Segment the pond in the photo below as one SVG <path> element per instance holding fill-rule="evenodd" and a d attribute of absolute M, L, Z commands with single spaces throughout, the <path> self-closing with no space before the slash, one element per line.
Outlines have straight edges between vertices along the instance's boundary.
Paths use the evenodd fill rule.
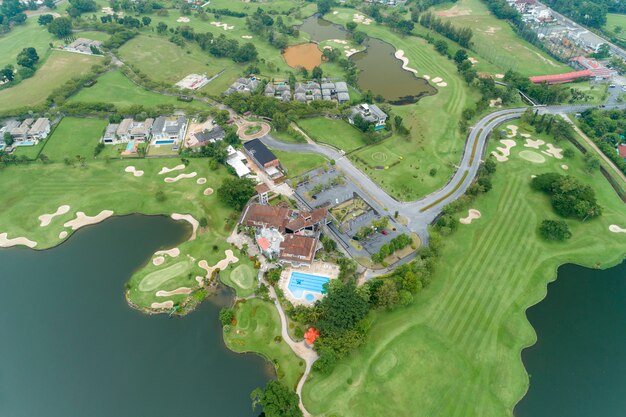
<path fill-rule="evenodd" d="M 313 43 L 305 43 L 303 44 L 295 45 L 287 47 L 282 53 L 283 57 L 288 65 L 293 68 L 297 68 L 301 67 L 310 70 L 322 64 L 322 57 L 323 55 L 317 44 Z"/>
<path fill-rule="evenodd" d="M 397 105 L 414 103 L 424 97 L 436 94 L 437 90 L 424 79 L 417 77 L 412 73 L 403 69 L 401 61 L 395 57 L 396 50 L 392 45 L 375 38 L 370 38 L 365 42 L 366 50 L 350 57 L 359 69 L 357 84 L 362 91 L 371 90 L 374 95 L 380 95 L 389 103 Z"/>
<path fill-rule="evenodd" d="M 522 358 L 530 376 L 530 387 L 528 393 L 515 408 L 515 417 L 588 417 L 592 416 L 611 417 L 624 417 L 626 411 L 626 261 L 619 266 L 603 271 L 568 265 L 559 268 L 557 281 L 549 284 L 547 298 L 528 310 L 527 315 L 538 336 L 538 343 L 522 352 Z"/>
<path fill-rule="evenodd" d="M 299 30 L 305 32 L 311 36 L 311 40 L 318 42 L 333 39 L 339 39 L 344 40 L 347 36 L 346 30 L 341 26 L 328 21 L 322 18 L 317 15 L 313 15 L 304 20 L 302 25 L 298 26 Z"/>
<path fill-rule="evenodd" d="M 249 395 L 254 388 L 264 385 L 272 374 L 264 360 L 254 355 L 238 355 L 226 349 L 217 317 L 220 305 L 233 299 L 229 293 L 204 304 L 195 312 L 186 317 L 148 316 L 130 308 L 124 297 L 124 285 L 134 270 L 146 262 L 154 251 L 164 247 L 173 247 L 188 237 L 188 228 L 167 218 L 134 215 L 111 219 L 99 225 L 83 229 L 61 246 L 45 251 L 34 251 L 22 248 L 0 250 L 2 309 L 0 320 L 0 416 L 15 417 L 106 417 L 189 416 L 253 417 Z"/>

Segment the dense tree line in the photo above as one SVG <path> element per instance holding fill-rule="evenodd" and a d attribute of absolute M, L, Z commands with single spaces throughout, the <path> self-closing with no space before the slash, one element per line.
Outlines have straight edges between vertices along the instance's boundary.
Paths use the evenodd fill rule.
<path fill-rule="evenodd" d="M 69 0 L 70 7 L 68 7 L 67 12 L 72 17 L 78 17 L 84 13 L 95 12 L 98 10 L 97 3 L 93 0 Z"/>
<path fill-rule="evenodd" d="M 589 185 L 582 184 L 579 180 L 571 176 L 564 176 L 554 173 L 548 173 L 539 175 L 531 180 L 531 184 L 532 188 L 538 191 L 542 191 L 550 196 L 552 206 L 556 213 L 566 218 L 575 218 L 583 221 L 592 218 L 602 215 L 602 210 L 596 201 L 595 192 Z"/>
<path fill-rule="evenodd" d="M 4 33 L 9 31 L 13 25 L 19 25 L 25 23 L 27 17 L 24 11 L 26 10 L 26 6 L 18 0 L 4 0 L 0 6 L 0 33 Z"/>
<path fill-rule="evenodd" d="M 559 116 L 555 115 L 544 114 L 540 115 L 535 111 L 528 109 L 522 117 L 522 121 L 533 126 L 538 134 L 545 133 L 550 134 L 557 141 L 566 140 L 572 142 L 575 140 L 576 135 L 571 125 Z"/>
<path fill-rule="evenodd" d="M 504 78 L 504 81 L 518 89 L 540 103 L 548 105 L 563 102 L 568 98 L 569 94 L 568 90 L 559 85 L 537 84 L 532 83 L 528 78 L 518 73 L 511 71 L 507 71 Z"/>
<path fill-rule="evenodd" d="M 594 109 L 583 112 L 580 119 L 581 123 L 581 128 L 586 134 L 590 136 L 595 143 L 601 150 L 622 172 L 626 174 L 626 161 L 615 151 L 618 144 L 626 144 L 626 114 L 626 110 L 616 110 L 602 111 Z"/>
<path fill-rule="evenodd" d="M 283 114 L 290 121 L 294 121 L 303 116 L 324 113 L 333 111 L 337 114 L 337 103 L 332 101 L 314 101 L 308 104 L 294 101 L 284 102 L 259 94 L 246 95 L 238 93 L 234 93 L 224 98 L 224 103 L 239 113 L 242 114 L 249 111 L 257 115 L 274 119 L 279 114 Z M 262 91 L 261 87 L 258 91 Z"/>
<path fill-rule="evenodd" d="M 298 37 L 299 35 L 299 30 L 291 25 L 285 25 L 281 15 L 276 18 L 273 17 L 263 9 L 259 7 L 255 12 L 246 19 L 246 25 L 250 31 L 266 39 L 274 46 L 279 49 L 283 49 L 288 46 L 289 42 L 287 36 Z"/>
<path fill-rule="evenodd" d="M 464 27 L 458 28 L 453 26 L 449 20 L 443 20 L 430 12 L 422 14 L 419 18 L 419 23 L 423 26 L 436 32 L 450 39 L 465 48 L 469 48 L 473 45 L 471 41 L 473 34 L 472 30 L 468 27 Z"/>
<path fill-rule="evenodd" d="M 615 0 L 545 0 L 545 3 L 557 11 L 579 23 L 596 28 L 600 28 L 606 24 L 606 16 L 609 10 L 616 13 L 626 13 L 626 5 L 623 1 Z"/>
<path fill-rule="evenodd" d="M 255 194 L 255 184 L 251 179 L 245 178 L 236 178 L 234 177 L 225 179 L 217 190 L 217 196 L 226 205 L 238 211 L 242 210 L 248 202 L 251 197 Z"/>

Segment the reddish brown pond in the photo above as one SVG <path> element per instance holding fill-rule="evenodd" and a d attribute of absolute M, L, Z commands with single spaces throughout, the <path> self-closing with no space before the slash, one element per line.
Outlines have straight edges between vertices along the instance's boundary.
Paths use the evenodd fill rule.
<path fill-rule="evenodd" d="M 290 67 L 295 68 L 302 67 L 308 70 L 311 70 L 322 63 L 322 53 L 318 47 L 318 45 L 314 43 L 307 43 L 287 47 L 282 54 L 286 62 Z"/>

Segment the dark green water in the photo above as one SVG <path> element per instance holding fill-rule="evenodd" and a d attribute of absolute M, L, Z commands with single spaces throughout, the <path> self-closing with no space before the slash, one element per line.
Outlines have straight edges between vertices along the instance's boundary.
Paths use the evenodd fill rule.
<path fill-rule="evenodd" d="M 567 265 L 558 270 L 558 281 L 549 284 L 547 298 L 527 311 L 528 317 L 538 336 L 537 344 L 523 351 L 522 358 L 529 374 L 531 375 L 529 392 L 515 409 L 515 417 L 626 417 L 626 261 L 619 266 L 603 271 Z"/>
<path fill-rule="evenodd" d="M 168 318 L 164 316 L 147 316 L 129 308 L 124 298 L 124 284 L 134 270 L 146 262 L 152 253 L 162 247 L 172 247 L 185 240 L 189 232 L 187 228 L 164 217 L 129 216 L 109 220 L 102 224 L 81 230 L 60 247 L 39 252 L 19 248 L 0 250 L 0 293 L 3 299 L 0 320 L 0 417 L 149 417 L 182 416 L 240 417 L 253 416 L 249 396 L 251 390 L 266 383 L 270 376 L 265 360 L 253 355 L 239 355 L 226 350 L 217 318 L 219 306 L 208 302 L 186 318 Z"/>
<path fill-rule="evenodd" d="M 302 25 L 299 26 L 299 30 L 308 33 L 313 41 L 319 42 L 332 39 L 346 39 L 346 30 L 341 26 L 328 21 L 322 18 L 317 15 L 313 15 L 304 20 Z"/>

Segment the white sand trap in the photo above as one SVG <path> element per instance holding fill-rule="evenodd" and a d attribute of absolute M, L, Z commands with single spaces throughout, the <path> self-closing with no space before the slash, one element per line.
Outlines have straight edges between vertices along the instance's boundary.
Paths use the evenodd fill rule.
<path fill-rule="evenodd" d="M 21 245 L 26 246 L 30 248 L 34 248 L 38 243 L 24 237 L 20 237 L 9 239 L 8 237 L 8 233 L 0 233 L 0 247 L 6 248 Z"/>
<path fill-rule="evenodd" d="M 163 256 L 156 256 L 152 261 L 153 265 L 158 266 L 162 265 L 165 261 L 165 257 Z"/>
<path fill-rule="evenodd" d="M 200 185 L 205 184 L 207 181 L 207 179 L 202 177 L 197 179 L 196 183 Z"/>
<path fill-rule="evenodd" d="M 190 21 L 191 20 L 187 17 L 179 17 L 176 21 L 180 23 L 189 23 Z"/>
<path fill-rule="evenodd" d="M 408 66 L 409 62 L 408 58 L 404 56 L 404 52 L 402 49 L 398 49 L 395 53 L 395 57 L 398 59 L 402 61 L 402 69 L 411 72 L 416 75 L 417 75 L 417 70 Z"/>
<path fill-rule="evenodd" d="M 349 43 L 345 40 L 339 39 L 331 39 L 330 42 L 333 42 L 339 44 L 346 45 Z"/>
<path fill-rule="evenodd" d="M 244 39 L 253 39 L 253 36 L 249 35 L 242 35 L 241 37 Z"/>
<path fill-rule="evenodd" d="M 63 227 L 70 227 L 74 230 L 77 230 L 82 227 L 99 223 L 108 218 L 112 216 L 114 212 L 110 210 L 102 210 L 98 215 L 94 216 L 88 216 L 83 212 L 76 212 L 76 218 L 72 220 L 65 223 Z"/>
<path fill-rule="evenodd" d="M 172 168 L 163 167 L 159 172 L 158 175 L 160 175 L 168 173 L 179 170 L 181 170 L 185 169 L 185 165 L 184 164 L 180 164 Z"/>
<path fill-rule="evenodd" d="M 183 294 L 185 295 L 190 294 L 192 290 L 190 288 L 186 287 L 181 287 L 171 291 L 160 290 L 156 292 L 156 296 L 159 297 L 167 297 L 175 295 L 179 295 Z"/>
<path fill-rule="evenodd" d="M 537 177 L 537 175 L 531 175 L 531 179 L 533 179 Z"/>
<path fill-rule="evenodd" d="M 473 65 L 477 64 L 479 61 L 476 59 L 472 57 L 468 57 L 468 59 L 472 64 Z"/>
<path fill-rule="evenodd" d="M 495 74 L 495 78 L 499 79 L 503 79 L 504 78 L 504 74 Z"/>
<path fill-rule="evenodd" d="M 530 134 L 526 133 L 522 133 L 519 135 L 525 138 L 530 138 L 531 136 Z"/>
<path fill-rule="evenodd" d="M 188 222 L 192 225 L 193 230 L 192 232 L 192 236 L 187 240 L 190 241 L 195 240 L 196 238 L 197 230 L 199 226 L 199 222 L 192 216 L 188 214 L 183 214 L 173 213 L 171 216 L 172 219 L 177 220 L 184 220 Z"/>
<path fill-rule="evenodd" d="M 615 224 L 609 226 L 609 231 L 613 233 L 626 233 L 626 228 L 622 228 L 617 225 L 613 225 Z"/>
<path fill-rule="evenodd" d="M 205 283 L 204 282 L 205 277 L 200 276 L 196 276 L 195 279 L 200 287 L 201 286 Z"/>
<path fill-rule="evenodd" d="M 563 149 L 554 147 L 552 144 L 549 143 L 545 146 L 547 147 L 547 151 L 541 151 L 545 154 L 552 156 L 557 159 L 563 159 L 563 154 L 562 156 Z"/>
<path fill-rule="evenodd" d="M 432 79 L 433 84 L 434 83 L 438 83 L 443 81 L 444 80 L 440 77 L 436 77 Z"/>
<path fill-rule="evenodd" d="M 68 213 L 70 209 L 70 205 L 62 205 L 57 208 L 57 209 L 55 213 L 49 214 L 44 214 L 38 217 L 40 221 L 40 227 L 44 227 L 48 226 L 55 217 L 66 214 Z"/>
<path fill-rule="evenodd" d="M 225 251 L 226 257 L 213 266 L 209 266 L 205 260 L 201 260 L 198 264 L 199 267 L 207 271 L 206 278 L 210 278 L 214 270 L 218 269 L 223 270 L 231 263 L 235 263 L 239 261 L 239 259 L 233 255 L 233 251 L 229 249 Z"/>
<path fill-rule="evenodd" d="M 230 30 L 234 29 L 234 26 L 226 24 L 227 23 L 218 22 L 212 21 L 214 22 L 210 22 L 210 24 L 215 26 L 219 28 L 220 27 L 224 29 L 225 30 Z"/>
<path fill-rule="evenodd" d="M 167 250 L 163 250 L 155 252 L 155 255 L 159 256 L 163 255 L 166 255 L 172 257 L 176 257 L 180 255 L 180 251 L 179 248 L 174 248 Z"/>
<path fill-rule="evenodd" d="M 545 158 L 544 156 L 536 152 L 527 150 L 526 150 L 519 152 L 519 156 L 523 159 L 533 163 L 544 163 L 546 159 Z"/>
<path fill-rule="evenodd" d="M 481 218 L 481 212 L 475 209 L 469 209 L 468 216 L 459 220 L 461 224 L 471 224 L 473 220 Z"/>
<path fill-rule="evenodd" d="M 209 196 L 213 194 L 214 190 L 211 188 L 206 188 L 203 193 L 205 196 Z"/>
<path fill-rule="evenodd" d="M 427 80 L 430 80 L 431 77 L 428 75 L 424 75 L 421 77 Z"/>
<path fill-rule="evenodd" d="M 540 139 L 536 140 L 531 140 L 533 139 L 526 138 L 526 142 L 524 145 L 524 147 L 536 149 L 539 149 L 541 145 L 544 145 L 545 143 L 544 141 Z"/>
<path fill-rule="evenodd" d="M 169 300 L 168 301 L 160 302 L 154 302 L 151 304 L 151 308 L 154 309 L 171 309 L 175 306 L 174 305 L 173 301 Z"/>
<path fill-rule="evenodd" d="M 561 165 L 561 168 L 566 171 L 569 170 L 569 166 L 564 164 L 565 165 Z"/>
<path fill-rule="evenodd" d="M 446 87 L 448 84 L 445 82 L 440 82 L 436 84 L 438 87 Z"/>
<path fill-rule="evenodd" d="M 165 178 L 164 181 L 167 183 L 173 183 L 178 181 L 182 179 L 194 178 L 198 174 L 195 172 L 191 172 L 193 173 L 181 174 L 180 174 L 174 178 L 170 177 Z"/>
<path fill-rule="evenodd" d="M 349 57 L 361 51 L 357 50 L 359 49 L 351 48 L 353 49 L 349 49 L 345 51 L 344 50 L 346 57 Z"/>
<path fill-rule="evenodd" d="M 508 139 L 500 140 L 500 142 L 506 147 L 497 147 L 496 150 L 498 151 L 492 151 L 492 155 L 496 158 L 497 161 L 502 162 L 508 161 L 508 157 L 510 154 L 510 149 L 516 146 L 516 142 L 512 140 Z"/>
<path fill-rule="evenodd" d="M 129 166 L 125 168 L 125 172 L 130 173 L 134 173 L 132 174 L 136 177 L 140 177 L 144 175 L 144 171 L 140 170 L 138 170 L 133 166 Z"/>
<path fill-rule="evenodd" d="M 337 11 L 333 11 L 333 15 L 337 15 L 339 12 Z"/>
<path fill-rule="evenodd" d="M 59 239 L 65 239 L 67 237 L 68 233 L 67 231 L 61 231 L 59 235 Z"/>
<path fill-rule="evenodd" d="M 508 125 L 505 127 L 511 131 L 511 134 L 507 134 L 507 137 L 512 138 L 510 137 L 514 137 L 517 135 L 518 127 L 519 126 L 513 125 Z"/>

